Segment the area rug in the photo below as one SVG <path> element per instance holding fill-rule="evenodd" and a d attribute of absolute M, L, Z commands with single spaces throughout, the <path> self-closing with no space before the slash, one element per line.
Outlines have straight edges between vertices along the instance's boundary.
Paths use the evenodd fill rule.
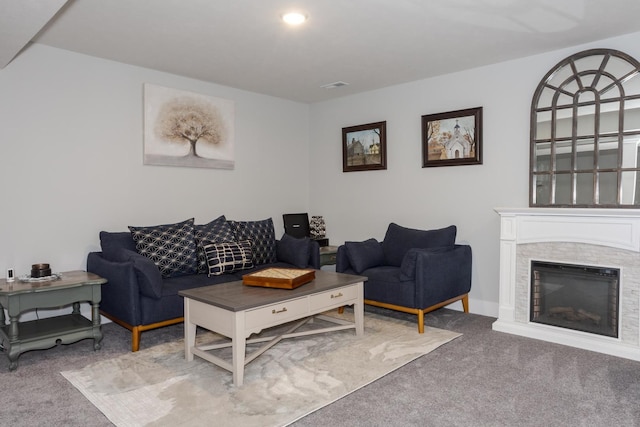
<path fill-rule="evenodd" d="M 186 426 L 207 425 L 245 427 L 284 426 L 374 381 L 459 336 L 459 333 L 426 327 L 424 334 L 418 334 L 416 324 L 369 313 L 365 313 L 365 335 L 358 337 L 353 329 L 294 338 L 283 340 L 246 366 L 243 387 L 234 387 L 231 373 L 196 356 L 193 362 L 185 362 L 183 341 L 172 342 L 115 358 L 98 362 L 77 370 L 65 371 L 61 374 L 104 414 L 115 426 Z M 198 342 L 209 342 L 224 338 L 209 332 L 198 331 Z M 353 319 L 352 311 L 342 314 L 332 311 L 327 315 Z M 327 326 L 326 322 L 316 320 L 306 328 Z M 270 329 L 262 333 L 274 333 Z"/>

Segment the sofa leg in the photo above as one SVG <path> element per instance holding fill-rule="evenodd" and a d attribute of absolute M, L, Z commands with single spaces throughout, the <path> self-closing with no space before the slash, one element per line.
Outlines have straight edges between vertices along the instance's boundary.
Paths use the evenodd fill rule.
<path fill-rule="evenodd" d="M 141 336 L 141 332 L 142 332 L 138 326 L 134 326 L 132 329 L 132 352 L 137 352 L 139 349 Z"/>
<path fill-rule="evenodd" d="M 469 313 L 469 303 L 468 294 L 464 296 L 461 301 L 462 301 L 463 309 L 464 313 Z"/>
<path fill-rule="evenodd" d="M 418 330 L 420 334 L 424 333 L 424 310 L 418 310 L 417 314 L 418 318 Z"/>

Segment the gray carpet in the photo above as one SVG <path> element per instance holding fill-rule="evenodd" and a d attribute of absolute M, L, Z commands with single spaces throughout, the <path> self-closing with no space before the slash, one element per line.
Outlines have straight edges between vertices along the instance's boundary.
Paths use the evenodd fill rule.
<path fill-rule="evenodd" d="M 603 426 L 640 426 L 640 363 L 596 353 L 492 331 L 493 318 L 442 309 L 426 316 L 426 325 L 461 332 L 463 336 L 416 360 L 373 383 L 293 424 L 297 427 L 333 425 L 338 426 L 538 426 L 542 425 Z M 9 372 L 6 360 L 0 359 L 0 426 L 110 426 L 109 421 L 58 372 L 124 353 L 130 350 L 130 333 L 113 323 L 102 326 L 105 337 L 102 350 L 94 352 L 90 340 L 42 351 L 34 351 L 20 355 L 18 371 Z M 182 337 L 182 325 L 177 325 L 143 333 L 141 342 L 143 348 Z M 415 317 L 367 306 L 367 310 L 409 320 Z"/>

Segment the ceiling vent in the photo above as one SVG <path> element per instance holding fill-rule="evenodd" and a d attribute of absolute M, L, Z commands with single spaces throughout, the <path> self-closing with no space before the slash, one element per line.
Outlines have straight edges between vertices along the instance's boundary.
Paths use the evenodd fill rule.
<path fill-rule="evenodd" d="M 336 82 L 335 82 L 327 84 L 321 86 L 321 88 L 328 89 L 332 89 L 340 87 L 349 85 L 350 84 L 342 81 L 338 81 Z"/>

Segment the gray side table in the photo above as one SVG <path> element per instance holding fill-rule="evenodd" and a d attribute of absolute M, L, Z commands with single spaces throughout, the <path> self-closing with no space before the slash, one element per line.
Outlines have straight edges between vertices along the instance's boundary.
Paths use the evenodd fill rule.
<path fill-rule="evenodd" d="M 336 264 L 336 257 L 338 246 L 325 246 L 320 248 L 320 266 L 328 265 L 332 265 Z"/>
<path fill-rule="evenodd" d="M 101 347 L 102 333 L 100 325 L 99 303 L 101 299 L 101 286 L 107 282 L 105 278 L 83 271 L 62 272 L 59 279 L 34 282 L 8 282 L 4 279 L 0 279 L 0 344 L 9 360 L 9 370 L 17 369 L 19 355 L 27 351 L 51 348 L 59 344 L 68 344 L 88 338 L 94 339 L 94 349 L 98 351 Z M 23 322 L 18 321 L 20 314 L 26 311 L 42 308 L 54 308 L 71 305 L 73 310 L 70 314 Z M 89 301 L 92 307 L 92 318 L 91 321 L 80 314 L 80 302 Z M 8 310 L 9 324 L 6 324 L 4 309 Z"/>

